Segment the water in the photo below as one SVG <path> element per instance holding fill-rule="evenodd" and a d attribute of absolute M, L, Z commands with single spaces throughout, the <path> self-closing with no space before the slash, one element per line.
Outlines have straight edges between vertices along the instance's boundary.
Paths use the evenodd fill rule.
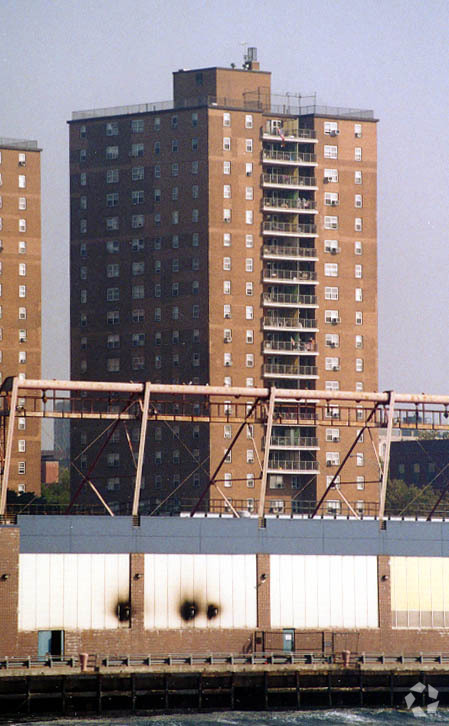
<path fill-rule="evenodd" d="M 388 726 L 410 726 L 420 724 L 427 726 L 434 724 L 449 724 L 449 709 L 440 709 L 436 714 L 418 719 L 410 712 L 385 709 L 343 709 L 339 710 L 301 711 L 276 713 L 246 712 L 234 712 L 201 714 L 157 715 L 145 717 L 126 717 L 107 719 L 76 719 L 31 720 L 25 721 L 9 720 L 5 722 L 10 726 L 19 726 L 24 723 L 30 726 L 327 726 L 379 726 L 384 724 Z"/>

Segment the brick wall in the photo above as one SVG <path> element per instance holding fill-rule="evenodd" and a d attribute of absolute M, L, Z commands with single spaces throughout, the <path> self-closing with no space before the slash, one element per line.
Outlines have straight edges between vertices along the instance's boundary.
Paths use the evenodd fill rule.
<path fill-rule="evenodd" d="M 18 562 L 20 535 L 19 528 L 6 526 L 0 528 L 0 601 L 1 605 L 0 632 L 1 655 L 13 656 L 17 648 L 17 625 L 18 603 L 18 577 L 19 573 Z"/>

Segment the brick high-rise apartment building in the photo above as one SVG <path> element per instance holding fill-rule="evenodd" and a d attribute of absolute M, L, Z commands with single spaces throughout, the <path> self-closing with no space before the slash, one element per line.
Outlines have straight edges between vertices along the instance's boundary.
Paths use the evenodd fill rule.
<path fill-rule="evenodd" d="M 40 150 L 35 141 L 19 140 L 0 137 L 0 375 L 2 383 L 9 376 L 41 378 L 41 211 Z M 23 417 L 18 413 L 9 482 L 9 488 L 20 492 L 29 491 L 40 493 L 40 425 L 38 421 Z M 0 433 L 0 453 L 3 458 L 5 452 L 5 428 Z"/>
<path fill-rule="evenodd" d="M 139 380 L 220 385 L 359 390 L 377 390 L 376 149 L 376 124 L 371 111 L 314 106 L 297 108 L 272 105 L 269 73 L 260 71 L 252 48 L 244 68 L 207 68 L 174 72 L 174 102 L 73 113 L 70 129 L 71 201 L 71 374 L 73 379 Z M 316 427 L 306 418 L 303 426 L 274 425 L 271 443 L 267 498 L 273 511 L 282 511 L 288 501 L 314 500 L 321 494 L 356 433 L 338 424 L 338 407 L 329 408 L 329 427 Z M 142 502 L 161 499 L 196 469 L 177 496 L 195 497 L 217 464 L 234 432 L 231 425 L 168 427 L 150 427 Z M 220 477 L 227 496 L 251 509 L 257 497 L 264 436 L 248 427 L 247 435 L 237 441 Z M 131 499 L 133 467 L 126 436 L 116 431 L 112 445 L 100 460 L 95 483 L 117 502 Z M 345 497 L 361 509 L 364 502 L 377 501 L 377 469 L 371 441 L 365 436 L 344 468 Z M 84 448 L 89 438 L 83 429 L 73 429 L 72 456 Z M 77 461 L 85 470 L 90 462 L 89 452 Z M 340 497 L 328 506 L 339 510 Z M 138 430 L 130 435 L 137 446 Z"/>

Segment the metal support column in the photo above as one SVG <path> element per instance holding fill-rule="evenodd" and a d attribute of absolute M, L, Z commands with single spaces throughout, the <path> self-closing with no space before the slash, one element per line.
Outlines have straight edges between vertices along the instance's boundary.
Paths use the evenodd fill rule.
<path fill-rule="evenodd" d="M 263 466 L 262 473 L 258 515 L 259 519 L 259 525 L 260 527 L 264 517 L 265 501 L 267 478 L 267 471 L 268 467 L 271 441 L 271 437 L 273 422 L 274 406 L 275 404 L 276 390 L 275 386 L 271 386 L 267 422 L 267 426 L 265 440 L 265 446 Z"/>
<path fill-rule="evenodd" d="M 395 391 L 389 391 L 389 398 L 388 417 L 386 441 L 385 454 L 382 476 L 379 504 L 379 521 L 381 528 L 383 523 L 386 498 L 386 493 L 389 469 L 389 464 L 392 434 L 394 419 Z"/>
<path fill-rule="evenodd" d="M 135 484 L 132 513 L 132 516 L 137 516 L 138 514 L 140 496 L 142 475 L 144 457 L 149 408 L 150 396 L 150 387 L 148 383 L 145 383 L 144 396 L 140 434 L 139 449 Z"/>

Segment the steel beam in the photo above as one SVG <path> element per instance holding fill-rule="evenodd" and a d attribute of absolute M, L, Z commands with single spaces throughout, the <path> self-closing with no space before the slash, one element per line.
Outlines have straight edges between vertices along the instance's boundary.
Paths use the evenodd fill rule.
<path fill-rule="evenodd" d="M 273 422 L 274 409 L 277 390 L 273 385 L 272 389 L 271 387 L 267 419 L 267 426 L 265 438 L 265 445 L 264 458 L 262 472 L 261 484 L 258 515 L 259 521 L 259 526 L 261 526 L 263 521 L 264 516 L 268 467 L 270 450 L 271 438 Z"/>
<path fill-rule="evenodd" d="M 9 405 L 10 414 L 9 415 L 7 436 L 5 457 L 3 474 L 1 478 L 0 512 L 2 517 L 5 513 L 7 498 L 7 492 L 9 481 L 9 477 L 12 453 L 13 439 L 14 437 L 15 421 L 18 397 L 19 381 L 18 377 L 14 377 Z"/>
<path fill-rule="evenodd" d="M 381 528 L 384 519 L 384 515 L 386 499 L 386 495 L 389 467 L 392 433 L 394 425 L 394 418 L 395 394 L 394 390 L 389 392 L 389 399 L 388 416 L 385 454 L 383 466 L 381 485 L 379 500 L 379 521 Z"/>
<path fill-rule="evenodd" d="M 145 388 L 143 405 L 141 423 L 139 447 L 134 493 L 132 512 L 132 516 L 137 516 L 138 514 L 141 485 L 143 466 L 146 437 L 150 396 L 150 384 L 146 383 Z"/>

